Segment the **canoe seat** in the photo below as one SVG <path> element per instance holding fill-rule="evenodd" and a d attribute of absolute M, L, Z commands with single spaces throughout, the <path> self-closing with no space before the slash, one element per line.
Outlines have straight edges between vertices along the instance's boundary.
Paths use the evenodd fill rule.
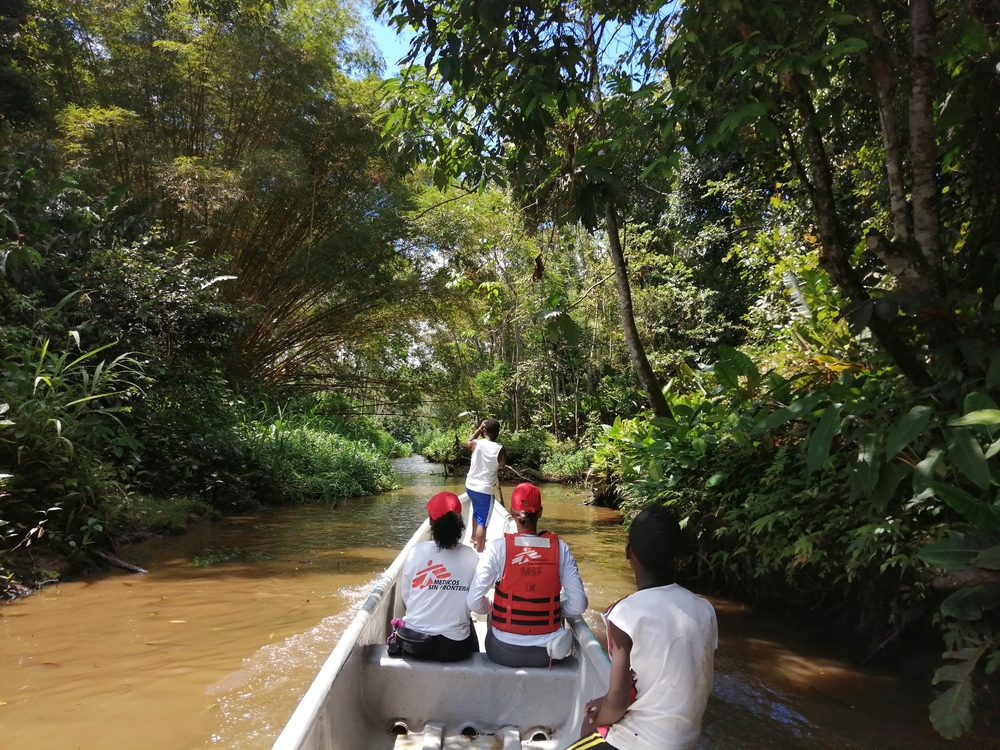
<path fill-rule="evenodd" d="M 387 656 L 384 644 L 365 647 L 362 683 L 364 701 L 368 714 L 388 729 L 400 721 L 413 731 L 420 731 L 427 724 L 444 725 L 446 737 L 459 735 L 463 730 L 506 739 L 502 747 L 519 747 L 518 735 L 529 738 L 541 732 L 547 738 L 572 715 L 580 699 L 577 693 L 579 666 L 575 656 L 554 664 L 551 668 L 511 668 L 498 665 L 490 661 L 484 653 L 478 653 L 464 661 L 446 664 Z"/>

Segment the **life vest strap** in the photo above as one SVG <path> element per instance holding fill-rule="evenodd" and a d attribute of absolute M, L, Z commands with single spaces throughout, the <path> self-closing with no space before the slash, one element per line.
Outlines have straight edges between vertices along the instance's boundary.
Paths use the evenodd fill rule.
<path fill-rule="evenodd" d="M 559 601 L 559 597 L 550 597 L 530 598 L 517 595 L 510 595 L 498 587 L 494 589 L 496 597 L 507 599 L 510 599 L 515 602 L 522 602 L 538 604 L 542 604 Z"/>
<path fill-rule="evenodd" d="M 553 617 L 557 617 L 561 616 L 561 607 L 557 607 L 549 612 L 541 613 L 531 610 L 527 610 L 511 609 L 510 612 L 513 615 L 518 615 L 532 617 L 541 620 L 548 621 Z"/>

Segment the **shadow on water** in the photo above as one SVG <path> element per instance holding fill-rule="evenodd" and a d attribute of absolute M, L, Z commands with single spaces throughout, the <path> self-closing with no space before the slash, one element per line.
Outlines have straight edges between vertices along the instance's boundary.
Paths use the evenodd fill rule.
<path fill-rule="evenodd" d="M 262 511 L 253 515 L 231 517 L 193 529 L 182 537 L 157 539 L 130 547 L 124 553 L 129 561 L 148 569 L 156 577 L 209 577 L 220 574 L 253 577 L 295 576 L 306 570 L 315 573 L 342 571 L 346 568 L 361 570 L 378 570 L 388 565 L 425 517 L 425 502 L 433 494 L 441 490 L 462 491 L 460 480 L 444 478 L 437 466 L 417 457 L 396 460 L 398 475 L 405 485 L 398 490 L 375 496 L 344 500 L 336 506 L 301 505 Z"/>

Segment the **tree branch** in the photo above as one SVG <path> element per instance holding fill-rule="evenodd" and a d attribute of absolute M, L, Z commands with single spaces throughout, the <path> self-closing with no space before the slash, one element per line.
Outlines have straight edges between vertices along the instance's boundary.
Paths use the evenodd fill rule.
<path fill-rule="evenodd" d="M 933 587 L 939 590 L 954 590 L 981 585 L 1000 584 L 1000 571 L 988 570 L 980 568 L 974 568 L 953 573 L 933 581 Z"/>
<path fill-rule="evenodd" d="M 431 211 L 456 200 L 466 197 L 476 192 L 463 186 L 453 186 L 453 188 L 464 190 L 465 192 L 461 194 L 444 200 L 429 207 L 411 219 L 414 221 L 418 220 Z"/>
<path fill-rule="evenodd" d="M 573 304 L 568 306 L 566 310 L 571 310 L 581 303 L 595 288 L 603 284 L 615 275 L 614 272 L 612 272 L 589 287 L 581 294 Z"/>

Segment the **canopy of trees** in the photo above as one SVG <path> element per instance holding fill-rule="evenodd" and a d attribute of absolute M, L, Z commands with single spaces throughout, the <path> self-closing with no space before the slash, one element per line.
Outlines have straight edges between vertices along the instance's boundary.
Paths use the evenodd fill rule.
<path fill-rule="evenodd" d="M 993 692 L 1000 659 L 1000 253 L 1000 197 L 992 179 L 1000 154 L 1000 5 L 969 0 L 599 3 L 382 0 L 377 11 L 413 38 L 400 74 L 384 81 L 358 6 L 327 0 L 283 4 L 26 0 L 6 4 L 0 23 L 0 296 L 4 369 L 0 395 L 2 573 L 30 547 L 79 558 L 91 546 L 110 548 L 138 496 L 161 503 L 194 496 L 224 509 L 278 499 L 329 499 L 388 486 L 385 456 L 412 442 L 432 456 L 457 459 L 456 430 L 487 415 L 502 419 L 513 457 L 555 476 L 589 477 L 597 492 L 631 513 L 650 502 L 672 504 L 698 542 L 685 570 L 711 586 L 844 622 L 877 655 L 909 647 L 934 619 L 945 644 L 930 720 L 948 738 L 973 730 L 975 697 Z"/>

